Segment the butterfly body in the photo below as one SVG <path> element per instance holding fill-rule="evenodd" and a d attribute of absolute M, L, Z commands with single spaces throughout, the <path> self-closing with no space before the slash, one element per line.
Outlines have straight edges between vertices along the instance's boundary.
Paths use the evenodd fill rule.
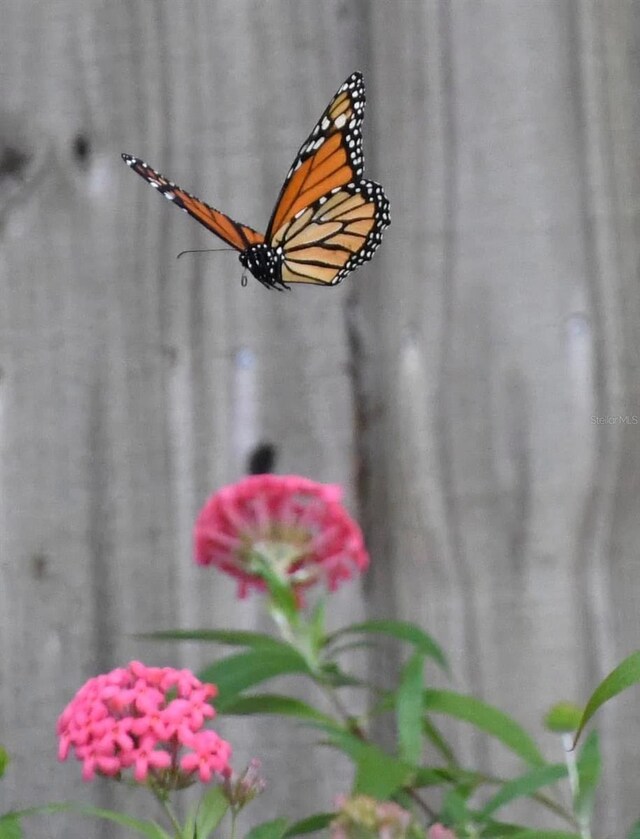
<path fill-rule="evenodd" d="M 268 288 L 288 288 L 290 283 L 337 285 L 354 269 L 370 259 L 381 242 L 382 232 L 389 224 L 389 203 L 381 186 L 362 177 L 364 164 L 363 160 L 361 126 L 364 112 L 365 92 L 362 74 L 356 72 L 351 75 L 338 90 L 300 150 L 286 177 L 265 234 L 239 223 L 178 187 L 138 158 L 121 155 L 128 165 L 162 194 L 239 252 L 240 263 L 261 283 Z"/>
<path fill-rule="evenodd" d="M 248 248 L 240 253 L 239 258 L 241 264 L 263 285 L 268 288 L 287 288 L 282 281 L 282 265 L 283 261 L 282 248 L 275 249 L 264 243 L 259 243 Z"/>

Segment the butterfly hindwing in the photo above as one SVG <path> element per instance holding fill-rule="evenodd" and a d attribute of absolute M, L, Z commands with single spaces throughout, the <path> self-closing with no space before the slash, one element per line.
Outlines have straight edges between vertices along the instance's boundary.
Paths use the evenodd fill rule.
<path fill-rule="evenodd" d="M 335 190 L 282 227 L 273 245 L 283 249 L 282 278 L 283 283 L 306 283 L 328 285 L 338 284 L 354 269 L 370 259 L 381 242 L 382 232 L 389 223 L 389 203 L 381 187 L 374 182 L 363 180 L 356 184 L 349 184 Z"/>
<path fill-rule="evenodd" d="M 242 251 L 251 246 L 264 241 L 264 236 L 248 226 L 238 223 L 225 214 L 215 209 L 171 182 L 141 160 L 122 153 L 122 158 L 132 170 L 136 172 L 167 199 L 171 201 L 194 218 L 210 231 L 215 234 L 238 251 Z"/>

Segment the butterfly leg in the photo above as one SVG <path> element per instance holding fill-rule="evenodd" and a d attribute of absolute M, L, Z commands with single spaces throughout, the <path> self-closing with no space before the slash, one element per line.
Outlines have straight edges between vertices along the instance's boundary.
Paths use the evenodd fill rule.
<path fill-rule="evenodd" d="M 280 280 L 269 280 L 257 277 L 258 281 L 266 288 L 270 290 L 287 291 L 291 290 L 290 286 L 286 284 Z"/>
<path fill-rule="evenodd" d="M 279 291 L 290 291 L 292 288 L 281 280 L 281 279 L 277 279 L 269 286 Z"/>

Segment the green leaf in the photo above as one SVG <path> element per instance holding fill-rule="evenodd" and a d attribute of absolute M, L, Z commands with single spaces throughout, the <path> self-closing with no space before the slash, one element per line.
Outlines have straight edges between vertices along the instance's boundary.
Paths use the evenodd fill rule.
<path fill-rule="evenodd" d="M 359 753 L 356 760 L 356 776 L 354 782 L 354 793 L 368 795 L 379 800 L 385 800 L 389 798 L 399 789 L 409 783 L 413 771 L 412 767 L 393 758 L 374 745 L 366 745 Z"/>
<path fill-rule="evenodd" d="M 484 775 L 466 770 L 449 767 L 417 767 L 411 781 L 412 788 L 417 788 L 450 784 L 455 784 L 467 787 L 476 787 L 486 782 L 486 778 Z"/>
<path fill-rule="evenodd" d="M 313 650 L 316 656 L 323 646 L 325 638 L 325 623 L 326 601 L 325 597 L 320 597 L 311 614 L 309 622 L 309 636 Z"/>
<path fill-rule="evenodd" d="M 493 736 L 531 765 L 543 765 L 545 761 L 531 737 L 510 717 L 498 709 L 471 696 L 460 694 L 452 691 L 427 689 L 424 694 L 424 706 L 426 711 L 444 713 L 470 723 L 479 729 Z"/>
<path fill-rule="evenodd" d="M 490 821 L 486 827 L 482 830 L 482 837 L 496 837 L 496 839 L 504 839 L 504 837 L 523 839 L 580 839 L 579 834 L 552 830 L 525 829 L 517 825 L 495 821 Z"/>
<path fill-rule="evenodd" d="M 256 826 L 247 833 L 245 839 L 282 839 L 286 833 L 288 824 L 286 819 L 282 818 L 278 818 L 261 824 Z"/>
<path fill-rule="evenodd" d="M 373 744 L 363 742 L 360 738 L 334 725 L 314 724 L 314 726 L 328 734 L 329 743 L 338 748 L 350 757 L 356 766 L 356 774 L 353 793 L 369 795 L 379 800 L 388 799 L 400 788 L 410 782 L 415 772 L 415 768 L 386 753 Z"/>
<path fill-rule="evenodd" d="M 417 650 L 404 666 L 396 696 L 396 714 L 398 734 L 399 757 L 405 762 L 416 765 L 420 760 L 422 752 L 422 720 L 424 715 L 423 704 L 423 679 L 424 655 Z"/>
<path fill-rule="evenodd" d="M 528 829 L 523 829 L 510 834 L 509 833 L 510 839 L 580 839 L 579 834 L 578 833 L 550 830 Z"/>
<path fill-rule="evenodd" d="M 223 712 L 225 703 L 247 688 L 280 675 L 294 673 L 310 673 L 309 668 L 303 657 L 292 648 L 270 649 L 265 647 L 264 649 L 240 653 L 220 660 L 203 670 L 198 676 L 204 681 L 216 684 L 220 693 L 214 701 L 216 709 Z"/>
<path fill-rule="evenodd" d="M 545 726 L 550 732 L 563 734 L 575 732 L 578 727 L 582 713 L 582 709 L 573 703 L 565 701 L 555 704 L 546 715 L 544 721 Z"/>
<path fill-rule="evenodd" d="M 0 818 L 0 839 L 22 839 L 22 830 L 20 820 L 13 816 L 4 816 Z"/>
<path fill-rule="evenodd" d="M 520 797 L 529 796 L 536 792 L 541 788 L 557 782 L 557 781 L 567 776 L 566 766 L 559 764 L 554 764 L 535 769 L 521 776 L 503 784 L 500 790 L 493 798 L 489 800 L 478 814 L 479 819 L 484 820 L 498 809 Z"/>
<path fill-rule="evenodd" d="M 137 819 L 121 813 L 101 808 L 97 808 L 84 805 L 77 805 L 72 808 L 84 815 L 91 816 L 119 824 L 145 836 L 149 839 L 172 839 L 172 835 L 167 833 L 154 822 Z"/>
<path fill-rule="evenodd" d="M 199 839 L 207 839 L 223 819 L 230 806 L 220 786 L 212 786 L 202 796 L 195 810 L 194 816 L 190 821 L 190 830 L 185 831 L 186 835 L 195 836 Z"/>
<path fill-rule="evenodd" d="M 427 716 L 423 716 L 422 724 L 424 734 L 426 737 L 448 763 L 454 767 L 457 763 L 454 752 L 444 737 L 431 720 Z"/>
<path fill-rule="evenodd" d="M 374 640 L 358 639 L 331 647 L 331 656 L 335 659 L 336 657 L 352 650 L 372 650 L 376 648 L 376 644 Z"/>
<path fill-rule="evenodd" d="M 6 750 L 0 745 L 0 777 L 3 776 L 9 763 L 9 756 Z"/>
<path fill-rule="evenodd" d="M 627 835 L 627 839 L 640 839 L 640 819 L 632 827 Z"/>
<path fill-rule="evenodd" d="M 467 805 L 468 792 L 465 796 L 465 790 L 452 789 L 446 793 L 443 800 L 442 807 L 442 816 L 443 820 L 446 824 L 465 823 L 469 821 L 470 817 Z"/>
<path fill-rule="evenodd" d="M 592 813 L 594 796 L 600 776 L 601 764 L 599 749 L 598 736 L 596 731 L 592 731 L 587 738 L 577 761 L 578 781 L 578 791 L 574 801 L 574 812 L 579 822 L 588 824 Z"/>
<path fill-rule="evenodd" d="M 505 837 L 511 837 L 513 834 L 522 830 L 521 826 L 511 824 L 497 821 L 489 820 L 482 830 L 481 835 L 483 839 L 491 837 L 496 837 L 496 839 L 505 839 Z"/>
<path fill-rule="evenodd" d="M 313 720 L 328 723 L 334 723 L 334 720 L 303 701 L 285 695 L 271 694 L 256 694 L 248 696 L 240 696 L 230 699 L 224 706 L 224 714 L 230 715 L 274 714 L 299 718 L 303 720 Z"/>
<path fill-rule="evenodd" d="M 624 690 L 640 682 L 640 651 L 636 651 L 630 655 L 607 676 L 598 686 L 592 694 L 585 707 L 574 741 L 574 748 L 585 726 L 595 713 L 603 704 L 619 694 Z"/>
<path fill-rule="evenodd" d="M 297 836 L 304 835 L 326 829 L 335 816 L 335 813 L 318 813 L 296 822 L 287 829 L 284 835 L 286 839 Z"/>
<path fill-rule="evenodd" d="M 444 653 L 438 644 L 424 631 L 410 622 L 383 619 L 367 621 L 344 628 L 328 637 L 327 643 L 331 644 L 336 640 L 346 635 L 363 633 L 368 634 L 381 634 L 389 636 L 397 640 L 409 642 L 426 656 L 434 660 L 447 672 L 449 668 Z"/>
<path fill-rule="evenodd" d="M 365 681 L 359 678 L 354 677 L 346 673 L 333 661 L 324 661 L 320 668 L 319 675 L 322 683 L 334 687 L 343 687 L 348 686 L 365 688 L 369 689 L 370 685 Z"/>
<path fill-rule="evenodd" d="M 164 641 L 192 641 L 208 643 L 217 643 L 229 646 L 244 646 L 254 649 L 261 649 L 265 647 L 291 649 L 289 644 L 266 634 L 241 630 L 188 629 L 173 629 L 147 633 L 139 633 L 133 636 L 138 639 Z"/>
<path fill-rule="evenodd" d="M 73 802 L 62 802 L 28 808 L 6 814 L 3 818 L 21 818 L 39 815 L 63 812 L 76 812 L 83 816 L 92 817 L 114 822 L 124 826 L 151 839 L 174 839 L 171 835 L 162 830 L 155 822 L 136 819 L 118 812 Z"/>

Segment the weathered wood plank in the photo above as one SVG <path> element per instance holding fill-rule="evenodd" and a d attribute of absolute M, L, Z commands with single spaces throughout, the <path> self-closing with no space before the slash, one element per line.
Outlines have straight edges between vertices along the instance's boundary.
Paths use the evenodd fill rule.
<path fill-rule="evenodd" d="M 630 3 L 461 3 L 372 5 L 377 60 L 372 85 L 381 91 L 375 112 L 376 168 L 393 198 L 394 224 L 368 286 L 352 285 L 361 315 L 358 341 L 371 364 L 365 370 L 360 391 L 370 418 L 362 458 L 377 465 L 364 487 L 370 542 L 391 561 L 375 566 L 374 604 L 421 621 L 456 651 L 456 682 L 515 713 L 537 733 L 546 707 L 561 696 L 581 702 L 597 679 L 636 645 L 638 502 L 631 489 L 637 476 L 637 426 L 593 424 L 592 416 L 638 415 L 638 346 L 637 225 L 637 106 L 631 94 L 638 72 L 631 59 L 637 38 Z M 600 804 L 605 832 L 621 833 L 637 812 L 628 779 L 637 729 L 619 707 L 603 717 L 608 778 Z M 473 738 L 460 743 L 464 751 L 493 771 L 515 766 Z"/>
<path fill-rule="evenodd" d="M 261 622 L 258 602 L 237 606 L 230 585 L 191 565 L 191 522 L 211 489 L 242 474 L 253 447 L 266 440 L 278 447 L 278 468 L 348 484 L 351 466 L 350 385 L 342 306 L 345 292 L 276 295 L 256 285 L 240 288 L 241 267 L 232 254 L 174 259 L 179 249 L 211 242 L 194 224 L 159 200 L 121 164 L 120 150 L 143 155 L 168 174 L 239 217 L 264 225 L 282 178 L 304 136 L 333 91 L 354 67 L 340 25 L 340 4 L 303 2 L 291 11 L 256 2 L 170 4 L 139 2 L 120 6 L 66 2 L 45 10 L 36 3 L 9 3 L 1 26 L 8 116 L 0 121 L 0 135 L 8 147 L 14 119 L 35 151 L 15 206 L 6 207 L 2 275 L 3 457 L 3 628 L 2 731 L 14 759 L 13 773 L 3 791 L 3 805 L 92 796 L 91 788 L 79 788 L 77 765 L 55 766 L 54 724 L 57 714 L 86 676 L 136 657 L 151 661 L 202 663 L 207 657 L 201 649 L 185 652 L 138 642 L 129 634 L 175 625 L 255 625 Z M 283 724 L 229 724 L 239 761 L 260 754 L 271 786 L 262 816 L 283 811 L 304 815 L 313 801 L 327 807 L 349 777 L 328 754 L 306 757 L 306 772 L 289 776 L 283 770 L 312 739 L 302 731 L 287 740 Z M 115 835 L 112 829 L 60 817 L 29 825 L 32 836 Z M 342 615 L 359 612 L 357 586 L 340 598 Z M 119 802 L 104 788 L 92 792 L 99 803 Z"/>

